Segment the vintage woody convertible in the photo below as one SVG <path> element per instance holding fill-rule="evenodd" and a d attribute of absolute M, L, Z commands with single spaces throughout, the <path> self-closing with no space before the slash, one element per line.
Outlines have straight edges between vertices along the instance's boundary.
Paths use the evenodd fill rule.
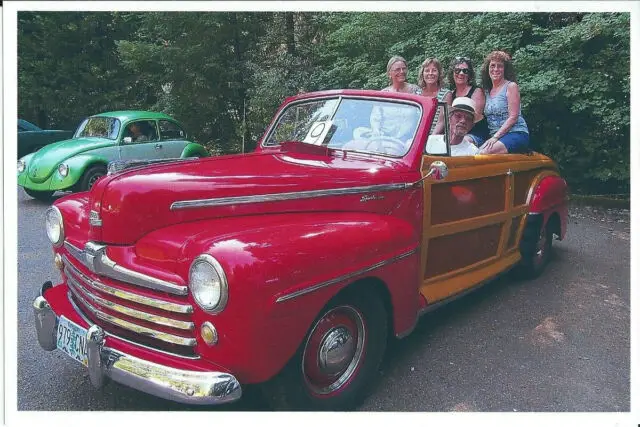
<path fill-rule="evenodd" d="M 244 385 L 261 383 L 275 407 L 346 409 L 355 406 L 376 374 L 389 338 L 408 336 L 422 314 L 454 299 L 514 267 L 526 275 L 538 276 L 548 260 L 553 237 L 561 239 L 565 236 L 567 187 L 553 161 L 538 153 L 452 157 L 447 143 L 437 152 L 428 152 L 428 139 L 448 140 L 448 135 L 428 135 L 437 106 L 436 101 L 414 95 L 358 90 L 338 90 L 303 94 L 285 100 L 254 153 L 203 159 L 111 164 L 108 175 L 100 179 L 89 191 L 60 198 L 46 212 L 46 229 L 62 279 L 60 284 L 45 283 L 33 304 L 38 341 L 45 350 L 59 349 L 87 367 L 91 383 L 100 388 L 107 379 L 174 401 L 195 404 L 219 404 L 240 399 Z"/>

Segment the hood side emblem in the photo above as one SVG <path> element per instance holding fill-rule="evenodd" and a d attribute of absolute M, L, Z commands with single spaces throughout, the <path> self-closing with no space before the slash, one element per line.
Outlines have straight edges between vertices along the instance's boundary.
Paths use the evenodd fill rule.
<path fill-rule="evenodd" d="M 363 195 L 360 200 L 361 203 L 364 202 L 372 201 L 377 200 L 384 200 L 384 196 L 380 195 L 370 194 L 372 195 Z"/>
<path fill-rule="evenodd" d="M 94 226 L 98 227 L 102 226 L 102 221 L 97 211 L 91 210 L 89 216 L 89 225 Z"/>

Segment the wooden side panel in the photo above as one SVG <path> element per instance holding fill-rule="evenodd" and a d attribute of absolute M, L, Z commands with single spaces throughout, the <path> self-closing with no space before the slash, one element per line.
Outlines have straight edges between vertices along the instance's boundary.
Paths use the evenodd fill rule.
<path fill-rule="evenodd" d="M 515 173 L 514 182 L 514 205 L 517 206 L 522 205 L 526 203 L 529 190 L 532 182 L 535 177 L 540 171 L 537 168 L 532 170 L 528 170 Z"/>
<path fill-rule="evenodd" d="M 503 211 L 505 206 L 505 176 L 494 176 L 468 180 L 432 185 L 431 225 L 435 225 L 472 218 Z"/>
<path fill-rule="evenodd" d="M 427 262 L 424 279 L 426 279 L 463 268 L 481 261 L 496 255 L 500 238 L 501 224 L 492 225 L 459 233 L 441 236 L 430 240 L 427 253 Z M 466 248 L 461 251 L 460 248 Z"/>
<path fill-rule="evenodd" d="M 518 231 L 522 222 L 524 215 L 520 215 L 522 216 L 514 217 L 511 223 L 508 241 L 506 248 L 507 251 L 511 249 L 515 246 L 516 242 L 516 238 L 518 234 Z"/>

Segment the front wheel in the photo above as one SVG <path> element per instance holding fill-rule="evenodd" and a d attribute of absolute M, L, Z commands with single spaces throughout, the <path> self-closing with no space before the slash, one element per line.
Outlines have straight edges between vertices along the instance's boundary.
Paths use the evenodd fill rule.
<path fill-rule="evenodd" d="M 387 318 L 385 309 L 379 298 L 372 294 L 350 292 L 340 296 L 326 306 L 314 322 L 297 352 L 280 374 L 266 386 L 266 397 L 275 409 L 329 410 L 348 410 L 357 405 L 377 372 L 385 350 L 387 338 Z"/>
<path fill-rule="evenodd" d="M 39 191 L 28 189 L 24 187 L 23 188 L 25 192 L 25 193 L 31 197 L 40 201 L 47 202 L 51 201 L 54 191 Z"/>
<path fill-rule="evenodd" d="M 79 182 L 79 191 L 89 191 L 98 179 L 107 174 L 107 169 L 103 166 L 92 166 L 87 169 Z"/>

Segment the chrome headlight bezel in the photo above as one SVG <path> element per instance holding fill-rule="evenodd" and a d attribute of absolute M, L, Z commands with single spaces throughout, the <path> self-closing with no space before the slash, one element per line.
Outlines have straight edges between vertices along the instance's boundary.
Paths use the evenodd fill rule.
<path fill-rule="evenodd" d="M 18 160 L 17 165 L 17 169 L 18 173 L 23 173 L 26 169 L 26 163 L 22 160 Z"/>
<path fill-rule="evenodd" d="M 59 209 L 55 206 L 51 206 L 46 210 L 45 215 L 45 228 L 47 236 L 52 244 L 56 247 L 61 246 L 64 241 L 65 236 L 64 229 L 64 223 L 63 218 Z M 56 234 L 50 227 L 50 219 L 53 219 L 58 223 L 53 225 L 60 228 Z M 57 235 L 57 239 L 53 238 Z"/>
<path fill-rule="evenodd" d="M 221 312 L 226 306 L 228 299 L 228 284 L 226 276 L 221 265 L 213 256 L 206 254 L 201 254 L 194 259 L 189 269 L 189 289 L 199 307 L 211 314 L 215 314 Z M 194 271 L 198 268 L 210 268 L 210 272 L 213 273 L 208 281 L 215 282 L 208 285 L 194 281 Z M 206 286 L 211 286 L 220 288 L 217 291 L 219 295 L 216 302 L 203 301 L 202 293 L 207 291 Z"/>
<path fill-rule="evenodd" d="M 67 164 L 63 163 L 61 163 L 60 165 L 59 163 L 57 170 L 59 175 L 64 178 L 65 177 L 67 177 L 69 173 L 69 167 Z"/>

